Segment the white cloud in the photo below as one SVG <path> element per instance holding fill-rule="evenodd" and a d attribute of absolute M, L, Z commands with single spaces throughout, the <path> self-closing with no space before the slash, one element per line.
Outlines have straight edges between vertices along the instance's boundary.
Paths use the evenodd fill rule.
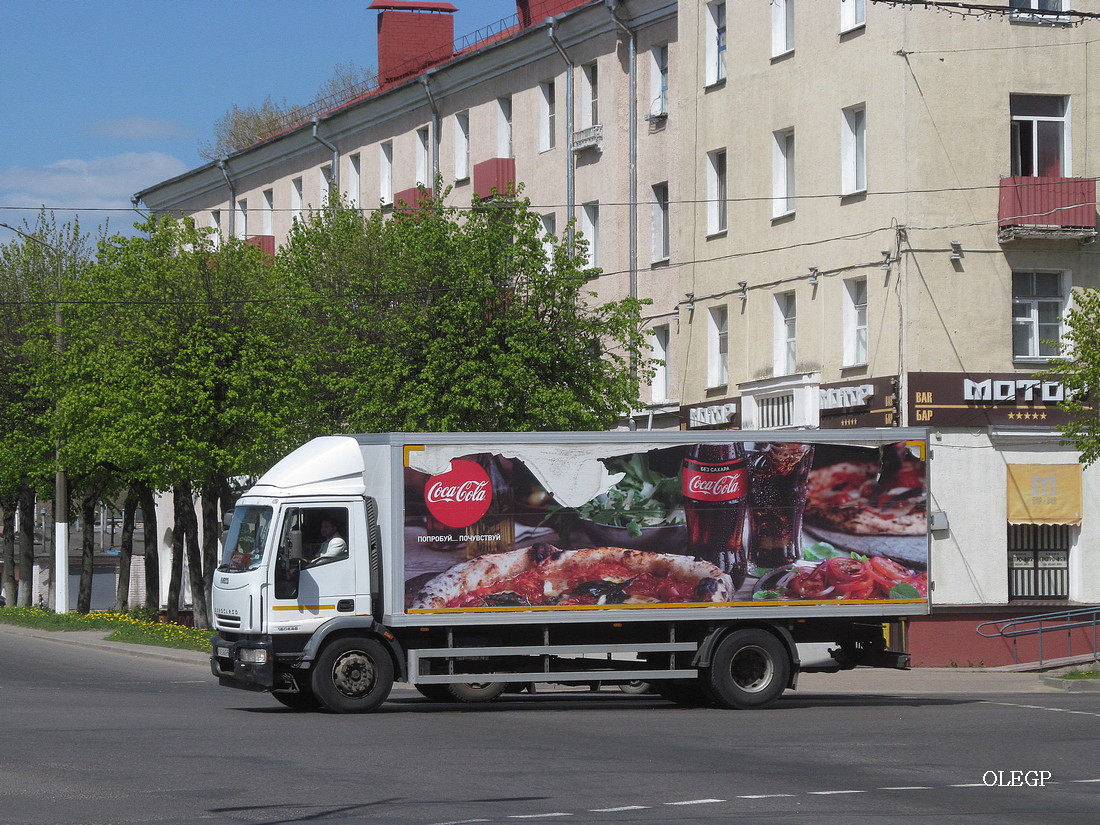
<path fill-rule="evenodd" d="M 69 159 L 40 167 L 11 166 L 0 170 L 0 219 L 32 220 L 40 207 L 57 212 L 59 219 L 67 219 L 74 211 L 80 214 L 82 227 L 90 228 L 110 217 L 112 232 L 129 226 L 137 216 L 132 210 L 131 198 L 133 194 L 156 183 L 183 173 L 189 167 L 182 161 L 163 152 L 124 153 L 124 154 L 87 160 Z"/>
<path fill-rule="evenodd" d="M 141 116 L 127 116 L 122 117 L 102 119 L 94 122 L 88 127 L 89 133 L 95 137 L 116 140 L 160 140 L 188 136 L 189 132 L 180 123 L 170 120 L 158 119 Z"/>

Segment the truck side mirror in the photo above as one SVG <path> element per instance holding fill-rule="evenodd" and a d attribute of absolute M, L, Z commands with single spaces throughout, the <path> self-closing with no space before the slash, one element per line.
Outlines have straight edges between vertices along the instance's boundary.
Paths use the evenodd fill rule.
<path fill-rule="evenodd" d="M 301 560 L 303 557 L 303 546 L 301 530 L 294 529 L 289 532 L 289 558 L 293 560 Z"/>
<path fill-rule="evenodd" d="M 234 509 L 228 509 L 223 512 L 222 521 L 222 526 L 224 530 L 228 530 L 232 521 L 234 513 Z"/>

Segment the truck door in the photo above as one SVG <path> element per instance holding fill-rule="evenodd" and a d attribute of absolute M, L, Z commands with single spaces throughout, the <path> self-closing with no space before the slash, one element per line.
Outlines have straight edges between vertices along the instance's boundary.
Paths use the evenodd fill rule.
<path fill-rule="evenodd" d="M 277 556 L 273 569 L 272 632 L 308 632 L 332 617 L 356 613 L 355 557 L 359 544 L 365 540 L 349 506 L 320 503 L 285 507 L 282 512 Z"/>

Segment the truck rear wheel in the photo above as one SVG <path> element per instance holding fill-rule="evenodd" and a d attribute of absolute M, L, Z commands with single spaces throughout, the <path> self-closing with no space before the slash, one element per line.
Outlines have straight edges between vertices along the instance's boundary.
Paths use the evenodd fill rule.
<path fill-rule="evenodd" d="M 504 693 L 508 683 L 463 683 L 447 685 L 454 700 L 465 703 L 478 703 L 492 701 Z"/>
<path fill-rule="evenodd" d="M 325 647 L 315 661 L 312 676 L 313 693 L 325 708 L 336 713 L 355 713 L 373 711 L 387 698 L 392 687 L 394 674 L 393 663 L 386 648 L 375 639 L 346 637 L 337 639 Z"/>
<path fill-rule="evenodd" d="M 713 653 L 710 666 L 703 675 L 705 688 L 717 704 L 723 707 L 741 709 L 765 707 L 777 700 L 789 681 L 791 662 L 785 646 L 776 636 L 764 630 L 749 628 L 732 632 L 719 642 Z"/>

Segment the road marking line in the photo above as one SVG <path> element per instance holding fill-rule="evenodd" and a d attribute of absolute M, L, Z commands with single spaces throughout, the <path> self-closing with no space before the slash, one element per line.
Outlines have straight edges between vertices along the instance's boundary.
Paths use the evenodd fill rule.
<path fill-rule="evenodd" d="M 453 821 L 437 823 L 433 823 L 433 825 L 469 825 L 473 823 L 486 823 L 492 821 L 488 819 L 469 819 L 467 820 Z"/>
<path fill-rule="evenodd" d="M 745 795 L 740 795 L 734 798 L 745 799 L 756 799 L 779 798 L 785 798 L 794 797 L 796 794 L 777 793 L 779 794 L 767 794 Z"/>
<path fill-rule="evenodd" d="M 876 790 L 891 791 L 914 790 L 923 790 L 932 789 L 932 786 L 894 786 L 890 787 L 881 787 Z"/>
<path fill-rule="evenodd" d="M 574 813 L 568 812 L 549 812 L 551 813 L 546 813 L 522 815 L 511 815 L 507 818 L 522 819 L 530 819 L 556 817 L 563 817 L 576 815 Z"/>
<path fill-rule="evenodd" d="M 828 791 L 824 791 L 806 792 L 810 795 L 827 795 L 850 794 L 859 794 L 866 793 L 869 791 L 863 790 L 832 790 Z"/>
<path fill-rule="evenodd" d="M 1100 782 L 1100 778 L 1096 779 L 1092 779 L 1072 780 L 1073 782 L 1080 783 L 1096 783 Z"/>
<path fill-rule="evenodd" d="M 679 806 L 707 804 L 722 803 L 728 801 L 723 799 L 699 799 L 695 800 L 691 800 L 674 802 L 666 802 L 662 804 Z"/>
<path fill-rule="evenodd" d="M 632 805 L 625 806 L 599 809 L 589 809 L 589 812 L 620 812 L 636 810 L 642 810 L 650 808 L 652 806 Z"/>
<path fill-rule="evenodd" d="M 1075 710 L 1064 708 L 1056 708 L 1026 704 L 997 702 L 985 700 L 981 700 L 981 703 L 1008 707 L 1012 707 L 1024 709 L 1032 709 L 1078 715 L 1100 716 L 1100 713 L 1094 712 Z"/>

